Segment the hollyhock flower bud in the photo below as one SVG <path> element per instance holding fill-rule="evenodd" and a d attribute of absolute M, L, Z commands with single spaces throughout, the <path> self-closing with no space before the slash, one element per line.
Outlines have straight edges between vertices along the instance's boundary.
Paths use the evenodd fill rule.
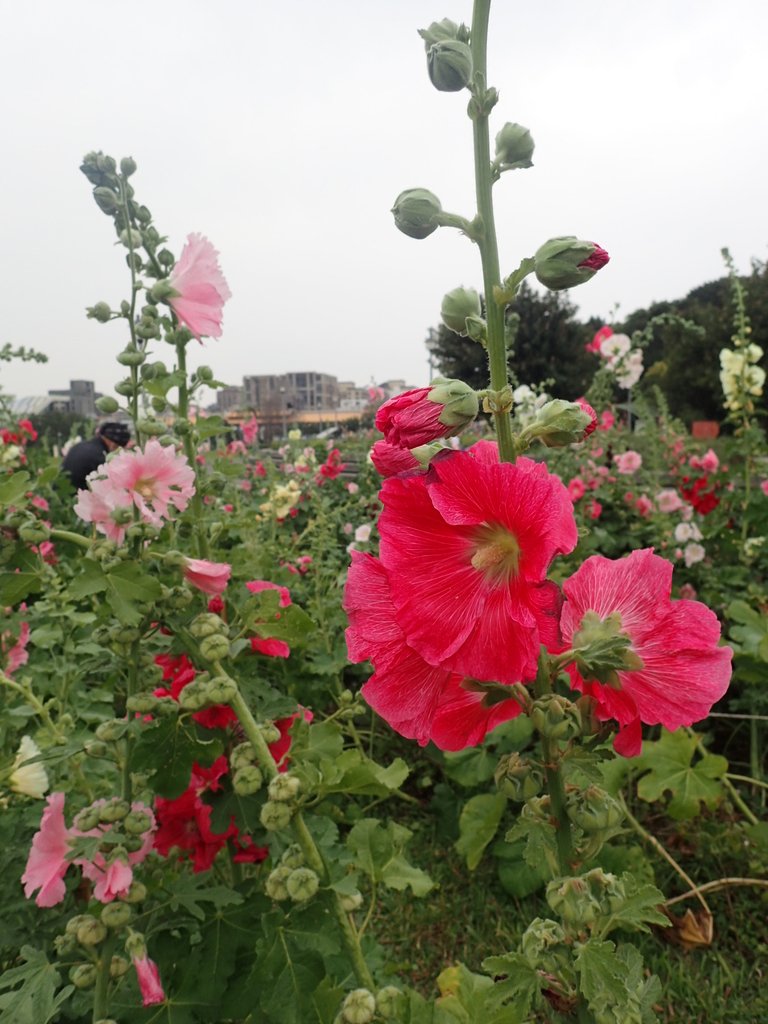
<path fill-rule="evenodd" d="M 543 783 L 541 772 L 535 770 L 532 765 L 517 753 L 513 753 L 502 758 L 495 772 L 495 781 L 499 790 L 512 800 L 524 802 L 537 795 L 541 790 Z"/>
<path fill-rule="evenodd" d="M 460 91 L 469 85 L 472 78 L 473 67 L 472 54 L 467 43 L 454 39 L 445 39 L 434 42 L 427 52 L 428 71 L 431 82 L 439 91 L 454 92 Z"/>
<path fill-rule="evenodd" d="M 376 413 L 375 425 L 385 436 L 385 440 L 392 444 L 411 449 L 427 444 L 435 439 L 456 433 L 473 420 L 479 411 L 479 403 L 475 391 L 462 381 L 436 378 L 429 387 L 413 389 L 396 396 L 383 404 Z"/>
<path fill-rule="evenodd" d="M 124 820 L 130 812 L 131 807 L 128 801 L 119 798 L 115 798 L 106 802 L 99 809 L 99 820 L 104 823 L 113 823 Z"/>
<path fill-rule="evenodd" d="M 75 987 L 80 990 L 86 990 L 90 988 L 95 984 L 97 976 L 97 970 L 95 964 L 80 964 L 70 970 L 69 975 L 70 980 Z"/>
<path fill-rule="evenodd" d="M 283 901 L 290 898 L 286 882 L 293 872 L 293 869 L 281 864 L 274 869 L 267 878 L 265 882 L 265 889 L 266 893 L 272 900 L 279 901 Z"/>
<path fill-rule="evenodd" d="M 228 656 L 229 652 L 229 642 L 226 636 L 220 634 L 216 634 L 203 639 L 200 644 L 199 651 L 202 658 L 208 661 L 218 661 Z"/>
<path fill-rule="evenodd" d="M 116 979 L 124 976 L 130 968 L 130 963 L 125 957 L 115 955 L 111 959 L 109 973 L 111 978 Z M 109 1022 L 102 1022 L 102 1024 L 109 1024 Z"/>
<path fill-rule="evenodd" d="M 531 158 L 534 151 L 534 142 L 528 129 L 517 123 L 506 123 L 497 135 L 495 140 L 496 150 L 496 160 L 501 170 L 521 169 L 533 166 Z"/>
<path fill-rule="evenodd" d="M 124 157 L 121 159 L 120 166 L 121 174 L 126 178 L 131 176 L 137 171 L 137 165 L 135 160 L 131 157 Z"/>
<path fill-rule="evenodd" d="M 290 872 L 286 882 L 286 888 L 291 899 L 296 902 L 304 902 L 310 899 L 317 893 L 319 886 L 319 878 L 314 871 L 306 867 L 300 867 Z"/>
<path fill-rule="evenodd" d="M 126 247 L 132 249 L 136 249 L 142 245 L 142 237 L 140 232 L 135 229 L 131 228 L 120 231 L 120 242 Z"/>
<path fill-rule="evenodd" d="M 292 870 L 303 866 L 305 862 L 303 852 L 298 844 L 291 844 L 284 852 L 281 857 L 281 863 Z"/>
<path fill-rule="evenodd" d="M 110 415 L 117 411 L 119 407 L 119 402 L 111 396 L 103 396 L 96 400 L 95 404 L 97 409 L 102 413 L 106 415 Z"/>
<path fill-rule="evenodd" d="M 193 637 L 200 639 L 215 635 L 228 636 L 228 626 L 219 616 L 213 613 L 206 612 L 198 615 L 189 626 L 189 630 Z"/>
<path fill-rule="evenodd" d="M 466 25 L 462 24 L 458 25 L 447 17 L 439 22 L 432 22 L 427 29 L 417 31 L 425 43 L 427 53 L 433 44 L 448 40 L 458 40 L 465 43 L 469 42 L 469 31 Z"/>
<path fill-rule="evenodd" d="M 93 306 L 87 308 L 87 318 L 96 320 L 101 323 L 109 322 L 112 316 L 112 312 L 110 306 L 105 302 L 98 302 Z"/>
<path fill-rule="evenodd" d="M 557 879 L 548 885 L 546 891 L 546 899 L 551 909 L 561 917 L 566 923 L 580 927 L 588 925 L 595 921 L 602 909 L 600 902 L 592 893 L 588 884 L 582 877 L 574 877 L 563 880 Z"/>
<path fill-rule="evenodd" d="M 594 411 L 586 403 L 582 404 L 556 399 L 547 403 L 538 410 L 533 421 L 521 432 L 521 440 L 530 441 L 537 437 L 546 447 L 558 447 L 582 441 L 596 426 L 597 421 Z"/>
<path fill-rule="evenodd" d="M 243 742 L 235 747 L 232 751 L 229 758 L 230 766 L 233 771 L 255 763 L 257 759 L 251 742 Z"/>
<path fill-rule="evenodd" d="M 107 935 L 107 928 L 105 924 L 90 915 L 85 915 L 77 927 L 75 933 L 78 943 L 82 946 L 87 948 L 96 946 L 103 942 Z"/>
<path fill-rule="evenodd" d="M 406 1004 L 406 998 L 403 992 L 394 986 L 386 986 L 377 992 L 376 997 L 376 1008 L 379 1014 L 386 1020 L 400 1020 L 404 1012 Z"/>
<path fill-rule="evenodd" d="M 544 736 L 551 739 L 566 740 L 579 735 L 581 731 L 581 717 L 578 707 L 570 701 L 556 694 L 547 694 L 540 698 L 533 704 L 530 715 L 533 726 Z"/>
<path fill-rule="evenodd" d="M 376 1003 L 374 995 L 366 988 L 360 988 L 354 990 L 347 995 L 342 1005 L 341 1016 L 345 1024 L 369 1024 L 373 1019 L 376 1009 Z"/>
<path fill-rule="evenodd" d="M 549 240 L 538 249 L 534 257 L 535 264 L 534 271 L 539 282 L 551 290 L 560 290 L 576 286 L 587 281 L 609 261 L 608 253 L 594 242 L 580 240 L 573 236 L 561 236 Z"/>
<path fill-rule="evenodd" d="M 341 897 L 341 905 L 345 912 L 351 913 L 360 908 L 364 902 L 362 893 L 358 890 Z"/>
<path fill-rule="evenodd" d="M 126 891 L 121 894 L 120 899 L 129 904 L 141 903 L 146 899 L 148 890 L 144 884 L 136 880 L 134 880 Z"/>
<path fill-rule="evenodd" d="M 292 806 L 288 803 L 269 800 L 262 808 L 260 814 L 260 820 L 265 829 L 269 831 L 278 831 L 287 827 L 290 822 L 292 814 Z"/>
<path fill-rule="evenodd" d="M 256 765 L 250 764 L 242 767 L 235 771 L 232 777 L 232 785 L 235 792 L 241 796 L 246 796 L 251 795 L 259 791 L 263 784 L 263 775 L 260 769 Z"/>
<path fill-rule="evenodd" d="M 300 786 L 300 782 L 297 777 L 288 773 L 283 773 L 273 778 L 270 782 L 268 790 L 270 800 L 277 801 L 291 801 L 295 799 L 299 792 Z"/>
<path fill-rule="evenodd" d="M 420 446 L 412 450 L 382 440 L 375 443 L 370 453 L 370 459 L 377 471 L 384 477 L 394 476 L 404 472 L 414 471 L 426 468 L 433 456 L 443 449 L 441 445 L 433 444 Z"/>
<path fill-rule="evenodd" d="M 583 791 L 579 791 L 571 795 L 566 809 L 569 819 L 588 834 L 602 832 L 617 827 L 624 818 L 623 810 L 617 800 L 604 790 L 594 784 Z"/>
<path fill-rule="evenodd" d="M 112 902 L 103 907 L 100 914 L 101 921 L 106 927 L 114 930 L 118 930 L 128 924 L 133 916 L 133 912 L 130 906 L 123 902 Z"/>
<path fill-rule="evenodd" d="M 410 237 L 418 239 L 426 238 L 439 227 L 439 216 L 442 212 L 442 207 L 439 199 L 432 193 L 425 189 L 417 188 L 406 190 L 400 193 L 396 199 L 392 210 L 397 228 Z"/>
<path fill-rule="evenodd" d="M 457 334 L 467 336 L 466 319 L 471 316 L 478 317 L 482 314 L 480 297 L 477 291 L 471 288 L 458 287 L 444 295 L 441 306 L 441 317 L 445 326 Z"/>

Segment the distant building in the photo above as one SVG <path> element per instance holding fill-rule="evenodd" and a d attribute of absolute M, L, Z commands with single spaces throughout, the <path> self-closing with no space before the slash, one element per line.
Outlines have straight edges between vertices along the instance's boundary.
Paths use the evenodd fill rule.
<path fill-rule="evenodd" d="M 50 389 L 47 395 L 25 396 L 14 400 L 11 406 L 13 413 L 19 416 L 41 414 L 52 411 L 73 413 L 86 419 L 94 419 L 99 416 L 95 403 L 97 398 L 101 397 L 92 381 L 72 380 L 68 389 Z"/>
<path fill-rule="evenodd" d="M 287 411 L 298 412 L 312 410 L 333 409 L 338 407 L 339 389 L 338 381 L 335 376 L 309 371 L 273 375 L 253 375 L 243 377 L 244 404 L 258 414 Z"/>
<path fill-rule="evenodd" d="M 226 412 L 243 409 L 246 405 L 245 396 L 245 389 L 241 386 L 228 386 L 217 390 L 216 395 L 216 409 L 220 412 Z"/>

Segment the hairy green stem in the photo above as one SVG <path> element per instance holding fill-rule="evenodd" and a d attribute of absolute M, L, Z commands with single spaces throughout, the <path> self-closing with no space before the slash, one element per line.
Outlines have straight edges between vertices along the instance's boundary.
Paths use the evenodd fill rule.
<path fill-rule="evenodd" d="M 59 529 L 51 529 L 49 535 L 52 539 L 64 541 L 72 543 L 84 548 L 90 548 L 92 545 L 92 540 L 82 535 L 70 531 Z"/>
<path fill-rule="evenodd" d="M 487 322 L 487 346 L 491 390 L 500 392 L 508 383 L 507 357 L 504 324 L 504 305 L 497 302 L 495 293 L 501 286 L 498 251 L 492 197 L 492 174 L 488 114 L 479 111 L 473 118 L 474 159 L 478 226 L 477 239 L 481 257 Z M 475 0 L 471 29 L 471 47 L 474 73 L 479 94 L 486 90 L 487 41 L 490 0 Z M 493 416 L 498 440 L 500 461 L 514 462 L 517 454 L 508 411 L 494 411 Z"/>
<path fill-rule="evenodd" d="M 110 978 L 110 967 L 116 943 L 116 935 L 112 932 L 107 938 L 102 947 L 96 964 L 97 972 L 94 990 L 93 1011 L 92 1020 L 94 1024 L 107 1018 L 108 1010 L 108 989 Z"/>
<path fill-rule="evenodd" d="M 196 481 L 195 493 L 192 498 L 190 505 L 193 520 L 198 556 L 203 559 L 209 559 L 210 553 L 207 534 L 205 528 L 203 504 L 199 486 L 199 477 L 196 460 L 196 451 L 191 426 L 189 422 L 189 395 L 187 385 L 186 346 L 184 342 L 178 342 L 176 346 L 177 360 L 181 378 L 178 388 L 178 419 L 186 427 L 183 436 L 183 444 L 188 463 L 195 473 Z"/>
<path fill-rule="evenodd" d="M 564 876 L 570 875 L 572 871 L 573 849 L 571 824 L 566 809 L 566 801 L 564 781 L 560 765 L 561 757 L 557 740 L 552 739 L 541 733 L 540 738 L 546 785 L 550 800 L 550 811 L 555 824 L 555 835 L 559 869 Z M 547 659 L 542 656 L 534 685 L 534 691 L 537 697 L 541 697 L 552 692 L 551 666 L 547 664 Z"/>
<path fill-rule="evenodd" d="M 230 704 L 256 754 L 263 771 L 270 780 L 278 775 L 278 768 L 267 743 L 250 709 L 238 689 Z M 333 910 L 359 984 L 370 989 L 375 989 L 374 981 L 363 955 L 357 935 L 343 906 L 339 894 L 332 892 Z M 327 882 L 329 878 L 328 868 L 299 810 L 294 815 L 291 822 L 296 840 L 301 849 L 307 864 L 322 879 Z M 228 675 L 218 661 L 214 666 L 217 674 Z"/>

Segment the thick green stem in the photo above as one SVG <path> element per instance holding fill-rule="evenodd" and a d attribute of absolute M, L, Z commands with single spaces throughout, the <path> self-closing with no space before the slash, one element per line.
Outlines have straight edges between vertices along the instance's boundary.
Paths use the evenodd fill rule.
<path fill-rule="evenodd" d="M 250 709 L 238 689 L 230 704 L 257 756 L 260 766 L 270 780 L 278 775 L 278 768 L 264 737 Z M 342 937 L 359 984 L 370 989 L 375 989 L 374 981 L 363 955 L 357 935 L 337 893 L 332 892 L 333 910 L 341 931 Z M 301 849 L 307 864 L 323 880 L 327 882 L 329 878 L 328 868 L 299 810 L 294 816 L 291 823 L 296 840 Z M 227 675 L 220 663 L 215 663 L 216 674 Z"/>
<path fill-rule="evenodd" d="M 178 388 L 178 420 L 184 427 L 183 441 L 184 451 L 190 466 L 194 471 L 196 476 L 196 489 L 190 504 L 192 515 L 197 546 L 197 552 L 200 558 L 208 560 L 210 553 L 208 539 L 205 527 L 203 502 L 200 493 L 195 444 L 193 440 L 192 427 L 189 421 L 189 397 L 187 385 L 186 346 L 184 342 L 178 342 L 176 346 L 178 367 L 182 381 Z"/>
<path fill-rule="evenodd" d="M 96 981 L 94 989 L 93 1014 L 92 1019 L 93 1023 L 106 1019 L 108 1012 L 108 989 L 110 978 L 110 969 L 116 943 L 116 937 L 113 933 L 108 936 L 103 945 L 98 959 L 96 963 L 97 971 Z"/>
<path fill-rule="evenodd" d="M 51 529 L 49 535 L 51 539 L 64 541 L 72 543 L 84 548 L 90 548 L 92 545 L 92 540 L 82 535 L 70 531 L 59 529 Z"/>
<path fill-rule="evenodd" d="M 541 733 L 540 738 L 547 790 L 550 798 L 550 811 L 555 824 L 555 834 L 559 868 L 562 874 L 566 876 L 572 873 L 573 850 L 571 824 L 567 813 L 564 781 L 560 765 L 561 759 L 558 742 Z M 552 692 L 551 668 L 546 657 L 542 656 L 534 686 L 536 697 L 542 697 Z"/>
<path fill-rule="evenodd" d="M 504 306 L 497 302 L 495 295 L 501 284 L 498 253 L 492 197 L 492 171 L 488 115 L 479 111 L 473 119 L 474 159 L 476 185 L 477 219 L 479 226 L 477 241 L 481 254 L 487 325 L 487 347 L 490 376 L 490 386 L 493 391 L 501 391 L 508 383 L 507 357 L 504 324 Z M 487 41 L 490 0 L 475 0 L 471 30 L 471 46 L 474 72 L 480 93 L 486 89 Z M 493 415 L 498 440 L 500 460 L 513 462 L 517 455 L 508 411 L 495 411 Z"/>

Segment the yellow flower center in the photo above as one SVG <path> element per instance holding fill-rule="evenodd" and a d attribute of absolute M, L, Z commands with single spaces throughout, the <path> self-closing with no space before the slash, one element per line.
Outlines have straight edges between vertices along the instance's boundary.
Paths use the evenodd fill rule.
<path fill-rule="evenodd" d="M 506 583 L 519 572 L 520 547 L 516 537 L 502 526 L 485 524 L 477 529 L 473 538 L 474 549 L 471 558 L 472 567 L 483 573 L 488 582 L 502 584 Z"/>
<path fill-rule="evenodd" d="M 134 490 L 138 492 L 143 498 L 148 499 L 152 498 L 154 496 L 154 492 L 151 480 L 139 479 L 135 485 Z"/>

